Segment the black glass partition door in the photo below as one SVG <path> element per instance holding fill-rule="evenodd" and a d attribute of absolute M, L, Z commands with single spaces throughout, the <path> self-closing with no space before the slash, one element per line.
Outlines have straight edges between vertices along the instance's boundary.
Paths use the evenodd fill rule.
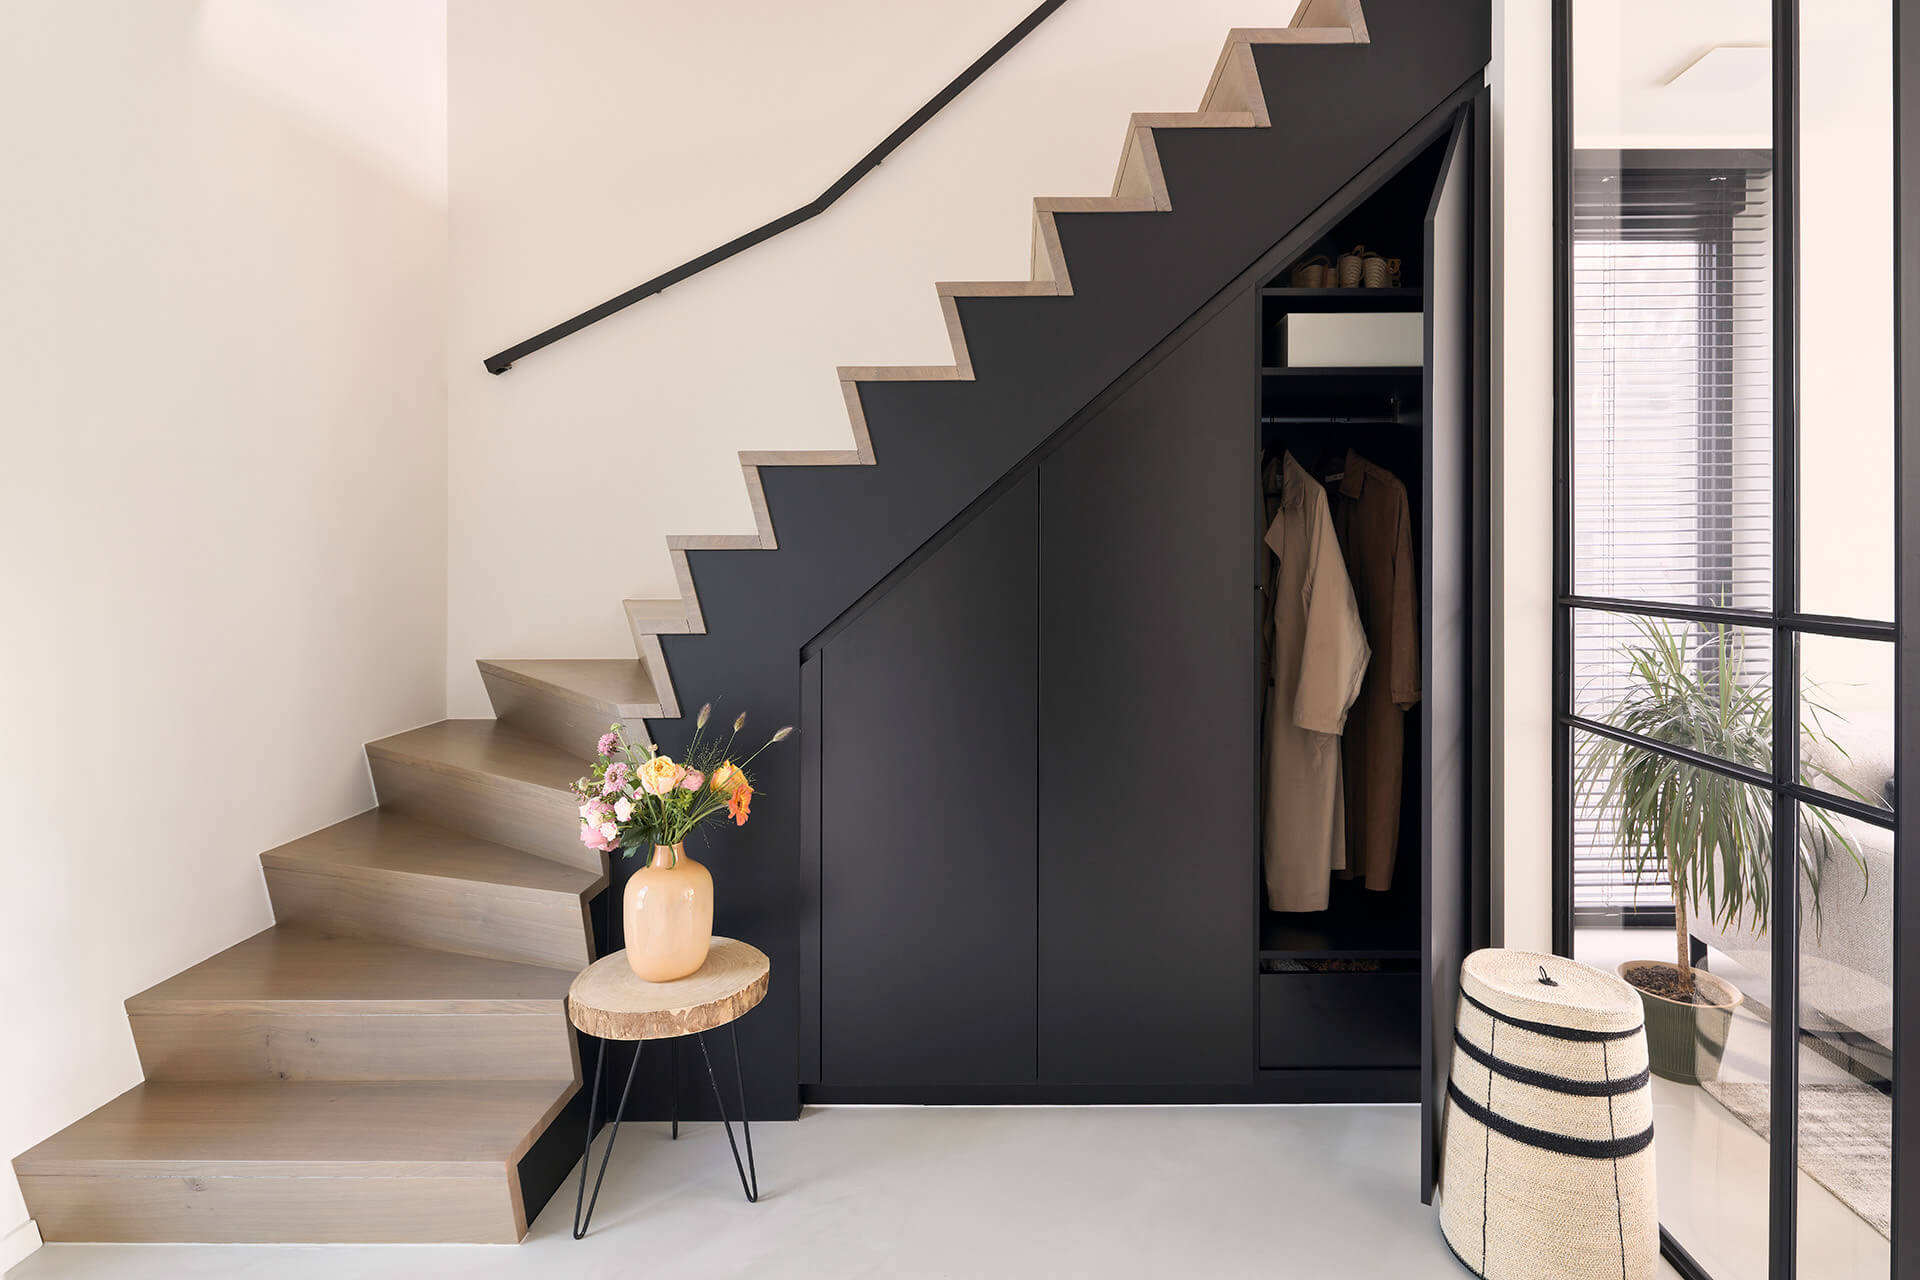
<path fill-rule="evenodd" d="M 1655 1043 L 1655 1106 L 1663 1239 L 1682 1274 L 1735 1277 L 1920 1276 L 1894 1239 L 1894 1202 L 1920 1201 L 1907 1178 L 1895 1192 L 1895 1116 L 1903 986 L 1894 934 L 1900 896 L 1897 751 L 1913 676 L 1897 641 L 1906 530 L 1894 534 L 1903 406 L 1895 395 L 1913 326 L 1898 327 L 1908 255 L 1896 255 L 1896 15 L 1889 0 L 1843 0 L 1804 15 L 1790 2 L 1675 7 L 1627 0 L 1556 0 L 1555 942 L 1559 951 L 1621 973 L 1642 990 Z"/>

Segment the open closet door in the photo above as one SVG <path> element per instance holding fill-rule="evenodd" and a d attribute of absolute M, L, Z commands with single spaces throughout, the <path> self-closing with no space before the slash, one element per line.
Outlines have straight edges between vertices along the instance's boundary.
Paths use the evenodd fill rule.
<path fill-rule="evenodd" d="M 1475 207 L 1469 109 L 1463 108 L 1456 118 L 1425 220 L 1425 252 L 1430 276 L 1425 301 L 1425 475 L 1422 589 L 1424 596 L 1422 755 L 1427 790 L 1422 803 L 1424 918 L 1421 1017 L 1427 1034 L 1422 1046 L 1422 1195 L 1431 1203 L 1438 1167 L 1440 1133 L 1454 1031 L 1457 975 L 1468 944 L 1473 852 L 1468 838 L 1471 773 L 1467 676 L 1472 652 L 1470 480 L 1476 434 L 1473 425 Z"/>

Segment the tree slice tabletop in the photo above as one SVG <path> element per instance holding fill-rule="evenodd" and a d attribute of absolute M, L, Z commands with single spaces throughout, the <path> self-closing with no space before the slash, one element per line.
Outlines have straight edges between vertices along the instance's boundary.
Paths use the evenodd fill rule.
<path fill-rule="evenodd" d="M 691 1034 L 727 1024 L 754 1008 L 765 996 L 770 978 L 770 959 L 758 949 L 737 940 L 715 936 L 703 967 L 687 977 L 666 983 L 647 982 L 634 975 L 623 949 L 605 956 L 581 972 L 572 983 L 567 999 L 572 1024 L 584 1033 L 601 1038 L 631 1041 L 669 1038 Z"/>

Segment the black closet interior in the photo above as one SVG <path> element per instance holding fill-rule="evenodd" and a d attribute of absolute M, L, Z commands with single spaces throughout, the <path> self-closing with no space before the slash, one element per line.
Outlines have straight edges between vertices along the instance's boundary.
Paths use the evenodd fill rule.
<path fill-rule="evenodd" d="M 1370 289 L 1296 287 L 1290 268 L 1266 281 L 1260 291 L 1262 358 L 1259 453 L 1264 519 L 1277 504 L 1277 460 L 1289 453 L 1328 491 L 1335 502 L 1350 451 L 1393 474 L 1405 487 L 1412 523 L 1415 562 L 1423 566 L 1428 439 L 1422 429 L 1425 365 L 1290 369 L 1284 361 L 1287 317 L 1318 312 L 1422 312 L 1428 305 L 1425 220 L 1446 149 L 1444 140 L 1430 147 L 1299 255 L 1332 263 L 1359 244 L 1399 259 L 1397 285 Z M 1425 696 L 1404 713 L 1397 857 L 1391 889 L 1368 890 L 1360 878 L 1333 877 L 1326 911 L 1278 912 L 1261 907 L 1259 929 L 1261 1068 L 1360 1067 L 1414 1070 L 1421 1062 L 1420 980 L 1423 924 L 1422 820 Z M 1376 669 L 1383 661 L 1384 638 L 1369 633 Z M 1408 1076 L 1402 1097 L 1414 1097 L 1418 1083 Z"/>
<path fill-rule="evenodd" d="M 1482 770 L 1468 693 L 1484 642 L 1483 178 L 1475 125 L 1484 103 L 1471 102 L 1405 138 L 1334 202 L 1315 237 L 1286 239 L 804 649 L 800 673 L 803 734 L 801 1077 L 803 1099 L 821 1102 L 1187 1102 L 1423 1099 L 1435 1109 L 1450 1041 L 1454 974 L 1472 936 L 1479 842 L 1470 833 Z M 1407 488 L 1417 566 L 1422 698 L 1406 716 L 1400 839 L 1391 891 L 1337 881 L 1327 911 L 1284 915 L 1266 910 L 1261 858 L 1266 552 L 1263 462 L 1286 449 L 1310 469 L 1336 465 L 1349 447 L 1397 476 Z M 1401 367 L 1288 368 L 1282 319 L 1311 311 L 1398 310 L 1423 316 L 1424 359 Z M 1398 288 L 1305 290 L 1288 283 L 1295 262 L 1364 244 L 1401 259 Z"/>

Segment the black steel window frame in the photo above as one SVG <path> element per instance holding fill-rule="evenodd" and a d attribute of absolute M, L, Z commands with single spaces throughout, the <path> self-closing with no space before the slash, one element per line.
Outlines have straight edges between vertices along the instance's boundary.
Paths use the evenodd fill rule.
<path fill-rule="evenodd" d="M 1635 743 L 1760 787 L 1772 794 L 1775 832 L 1796 832 L 1798 806 L 1806 802 L 1893 831 L 1895 853 L 1892 1280 L 1920 1280 L 1920 1228 L 1901 1229 L 1920 1218 L 1920 1050 L 1910 1043 L 1920 1020 L 1920 944 L 1910 941 L 1920 927 L 1920 875 L 1908 875 L 1920 834 L 1895 818 L 1920 802 L 1920 787 L 1902 763 L 1920 751 L 1920 668 L 1909 647 L 1920 625 L 1920 514 L 1901 499 L 1920 490 L 1920 448 L 1912 448 L 1920 413 L 1903 391 L 1920 372 L 1920 255 L 1907 250 L 1920 242 L 1920 165 L 1902 164 L 1903 139 L 1920 136 L 1920 94 L 1902 95 L 1909 68 L 1920 76 L 1920 0 L 1893 0 L 1895 351 L 1895 606 L 1893 622 L 1802 613 L 1799 608 L 1798 375 L 1798 0 L 1772 0 L 1773 265 L 1773 398 L 1772 609 L 1762 610 L 1580 596 L 1572 572 L 1574 380 L 1573 285 L 1572 0 L 1554 0 L 1552 33 L 1554 277 L 1553 784 L 1553 945 L 1558 954 L 1573 955 L 1573 737 L 1575 730 Z M 1627 733 L 1574 714 L 1571 703 L 1574 611 L 1594 610 L 1763 629 L 1772 635 L 1775 738 L 1770 772 L 1756 770 Z M 1797 637 L 1803 634 L 1893 642 L 1896 668 L 1895 808 L 1892 812 L 1806 786 L 1800 779 Z M 1769 1271 L 1770 1280 L 1792 1280 L 1797 1268 L 1799 912 L 1775 910 L 1770 942 L 1774 978 L 1770 1078 Z M 1771 887 L 1775 903 L 1798 905 L 1798 860 L 1776 856 Z M 1663 1227 L 1663 1255 L 1688 1280 L 1708 1274 Z"/>

